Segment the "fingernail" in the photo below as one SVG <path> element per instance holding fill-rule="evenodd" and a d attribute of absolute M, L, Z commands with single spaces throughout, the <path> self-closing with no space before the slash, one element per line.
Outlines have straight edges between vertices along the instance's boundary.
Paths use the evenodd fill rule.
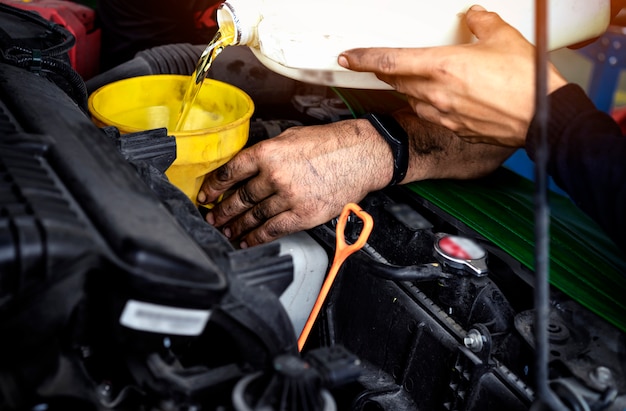
<path fill-rule="evenodd" d="M 197 196 L 197 201 L 202 204 L 204 204 L 206 201 L 206 195 L 203 191 L 199 191 L 199 192 Z"/>
<path fill-rule="evenodd" d="M 337 61 L 339 65 L 345 68 L 349 68 L 349 62 L 347 58 L 343 55 L 339 55 Z"/>
<path fill-rule="evenodd" d="M 248 247 L 248 243 L 244 241 L 243 240 L 240 244 L 240 248 L 243 249 L 247 249 Z"/>
<path fill-rule="evenodd" d="M 230 229 L 230 228 L 227 227 L 223 229 L 223 233 L 226 237 L 230 239 L 232 235 L 232 233 Z"/>
<path fill-rule="evenodd" d="M 215 218 L 212 212 L 208 212 L 206 215 L 205 219 L 209 224 L 214 225 L 215 223 Z"/>
<path fill-rule="evenodd" d="M 485 11 L 487 10 L 483 7 L 479 5 L 474 5 L 470 7 L 470 10 L 475 11 Z"/>

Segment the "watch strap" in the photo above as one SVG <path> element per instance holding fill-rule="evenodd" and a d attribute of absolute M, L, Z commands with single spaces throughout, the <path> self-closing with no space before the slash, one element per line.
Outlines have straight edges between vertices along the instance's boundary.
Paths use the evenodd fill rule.
<path fill-rule="evenodd" d="M 367 113 L 363 117 L 369 121 L 388 144 L 392 151 L 394 163 L 393 174 L 389 186 L 395 185 L 401 182 L 405 177 L 407 172 L 409 160 L 408 134 L 395 119 L 392 115 L 387 114 Z"/>

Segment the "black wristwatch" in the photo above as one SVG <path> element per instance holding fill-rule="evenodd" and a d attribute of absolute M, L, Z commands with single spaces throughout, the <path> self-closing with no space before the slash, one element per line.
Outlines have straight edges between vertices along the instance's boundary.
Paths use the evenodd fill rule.
<path fill-rule="evenodd" d="M 394 160 L 394 169 L 393 176 L 388 186 L 396 185 L 404 179 L 407 173 L 409 158 L 408 135 L 401 125 L 396 121 L 392 115 L 384 114 L 367 113 L 362 117 L 369 120 L 379 133 L 389 145 L 392 151 Z"/>

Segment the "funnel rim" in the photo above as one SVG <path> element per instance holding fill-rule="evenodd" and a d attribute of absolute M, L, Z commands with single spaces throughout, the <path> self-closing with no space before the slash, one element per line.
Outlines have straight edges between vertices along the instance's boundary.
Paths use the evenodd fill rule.
<path fill-rule="evenodd" d="M 114 87 L 118 87 L 122 84 L 131 82 L 148 77 L 159 80 L 168 79 L 190 80 L 192 75 L 164 74 L 150 74 L 152 75 L 139 76 L 122 79 L 109 83 L 99 88 L 90 94 L 88 101 L 88 109 L 91 116 L 100 123 L 115 127 L 128 133 L 145 131 L 147 129 L 127 124 L 122 123 L 104 115 L 95 108 L 95 102 L 100 95 Z M 193 136 L 207 134 L 218 133 L 225 130 L 237 127 L 244 123 L 249 122 L 254 112 L 255 108 L 253 100 L 245 91 L 238 87 L 220 80 L 210 78 L 206 78 L 203 82 L 210 84 L 218 84 L 223 87 L 230 89 L 239 94 L 247 104 L 248 108 L 245 113 L 239 116 L 235 120 L 216 126 L 191 130 L 174 131 L 166 127 L 169 135 L 175 135 L 179 137 Z"/>

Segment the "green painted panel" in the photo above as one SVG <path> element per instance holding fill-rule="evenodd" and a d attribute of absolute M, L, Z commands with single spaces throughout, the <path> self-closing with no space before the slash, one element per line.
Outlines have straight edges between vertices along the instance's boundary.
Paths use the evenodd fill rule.
<path fill-rule="evenodd" d="M 550 283 L 593 312 L 626 332 L 626 261 L 621 251 L 610 241 L 599 227 L 567 198 L 550 192 Z M 408 188 L 466 225 L 495 244 L 532 271 L 534 266 L 534 184 L 504 167 L 486 178 L 468 181 L 434 180 L 408 184 Z"/>
<path fill-rule="evenodd" d="M 552 285 L 609 322 L 626 332 L 626 259 L 622 252 L 607 238 L 599 227 L 567 198 L 553 192 L 549 192 L 551 218 L 550 223 L 550 281 Z M 487 178 L 467 181 L 437 180 L 413 183 L 406 186 L 411 190 L 460 221 L 495 244 L 532 271 L 534 266 L 534 183 L 529 180 L 503 167 Z M 333 89 L 357 117 L 367 112 L 389 112 L 406 105 L 405 97 L 395 91 L 343 89 Z"/>

